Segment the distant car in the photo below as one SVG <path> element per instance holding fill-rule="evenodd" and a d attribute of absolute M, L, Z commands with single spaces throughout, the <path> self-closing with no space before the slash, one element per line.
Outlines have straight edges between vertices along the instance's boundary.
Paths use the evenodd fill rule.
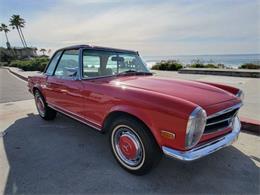
<path fill-rule="evenodd" d="M 28 82 L 29 90 L 34 96 L 39 115 L 46 120 L 51 120 L 55 118 L 57 111 L 84 123 L 101 132 L 109 133 L 109 141 L 114 157 L 123 168 L 134 174 L 141 175 L 146 173 L 159 162 L 162 154 L 184 161 L 191 161 L 205 156 L 233 143 L 237 138 L 240 131 L 240 123 L 237 113 L 242 104 L 243 93 L 239 89 L 219 84 L 191 81 L 178 80 L 154 77 L 136 51 L 109 48 L 85 45 L 80 45 L 61 49 L 55 52 L 42 76 L 29 77 Z"/>

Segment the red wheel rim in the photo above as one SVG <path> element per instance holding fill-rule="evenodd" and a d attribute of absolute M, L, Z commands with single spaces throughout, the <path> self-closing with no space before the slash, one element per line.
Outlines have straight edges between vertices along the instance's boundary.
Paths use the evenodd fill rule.
<path fill-rule="evenodd" d="M 122 153 L 127 159 L 132 160 L 136 158 L 137 154 L 138 146 L 136 142 L 128 135 L 122 135 L 121 137 L 120 135 L 119 142 L 119 147 Z"/>
<path fill-rule="evenodd" d="M 125 166 L 132 169 L 136 169 L 143 164 L 145 155 L 144 154 L 144 148 L 142 143 L 139 137 L 130 127 L 123 125 L 118 125 L 113 131 L 111 139 L 112 143 L 112 146 L 116 156 L 121 163 Z"/>

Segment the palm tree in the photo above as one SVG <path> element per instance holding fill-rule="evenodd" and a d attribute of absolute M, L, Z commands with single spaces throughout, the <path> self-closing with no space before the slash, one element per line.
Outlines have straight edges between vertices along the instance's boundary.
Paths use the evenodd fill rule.
<path fill-rule="evenodd" d="M 20 37 L 22 43 L 24 47 L 27 47 L 27 44 L 24 37 L 22 30 L 23 27 L 24 29 L 25 24 L 25 20 L 18 15 L 12 15 L 12 17 L 10 19 L 10 27 L 11 25 L 14 30 L 16 28 Z"/>
<path fill-rule="evenodd" d="M 3 32 L 5 33 L 6 39 L 7 43 L 6 41 L 7 48 L 10 48 L 10 45 L 7 34 L 10 30 L 8 29 L 7 24 L 6 26 L 3 22 L 0 27 L 0 32 L 4 31 Z"/>
<path fill-rule="evenodd" d="M 40 48 L 40 52 L 42 52 L 42 55 L 45 55 L 46 49 L 42 48 L 41 50 Z"/>

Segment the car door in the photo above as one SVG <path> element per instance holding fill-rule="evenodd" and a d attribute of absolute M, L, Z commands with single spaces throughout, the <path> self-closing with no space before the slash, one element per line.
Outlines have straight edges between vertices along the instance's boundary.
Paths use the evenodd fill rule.
<path fill-rule="evenodd" d="M 107 85 L 107 76 L 113 75 L 113 69 L 117 70 L 116 63 L 108 67 L 106 66 L 109 58 L 110 54 L 109 52 L 99 51 L 84 49 L 82 52 L 82 81 L 84 84 L 83 95 L 85 99 L 84 104 L 85 102 L 85 107 L 84 111 L 86 120 L 97 126 L 100 126 L 109 106 L 111 106 L 111 101 L 113 101 L 113 97 L 106 95 L 107 88 L 106 83 Z"/>
<path fill-rule="evenodd" d="M 44 74 L 46 75 L 46 78 L 45 85 L 42 86 L 42 92 L 43 92 L 47 103 L 51 105 L 54 105 L 55 98 L 56 92 L 50 87 L 54 87 L 51 84 L 50 80 L 52 80 L 53 75 L 58 62 L 63 52 L 64 51 L 57 51 L 53 56 L 50 61 L 46 70 Z M 48 82 L 49 79 L 49 84 Z"/>
<path fill-rule="evenodd" d="M 53 75 L 52 76 L 48 76 L 46 84 L 48 89 L 49 90 L 47 94 L 48 104 L 66 113 L 75 115 L 79 117 L 83 117 L 82 114 L 84 107 L 83 99 L 82 94 L 82 83 L 79 79 L 79 49 L 73 49 L 71 50 L 65 50 L 62 54 L 59 60 Z"/>

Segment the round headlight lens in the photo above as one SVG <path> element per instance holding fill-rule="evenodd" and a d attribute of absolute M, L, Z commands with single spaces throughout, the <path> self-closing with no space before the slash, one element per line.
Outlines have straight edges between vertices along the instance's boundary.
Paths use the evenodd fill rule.
<path fill-rule="evenodd" d="M 198 107 L 194 109 L 194 110 L 190 115 L 187 126 L 186 132 L 186 136 L 185 145 L 187 149 L 191 148 L 196 145 L 199 141 L 204 131 L 206 123 L 207 117 L 205 110 L 204 110 L 200 107 Z"/>
<path fill-rule="evenodd" d="M 239 90 L 237 94 L 236 93 L 236 97 L 240 98 L 242 102 L 244 99 L 244 94 L 242 90 Z"/>

